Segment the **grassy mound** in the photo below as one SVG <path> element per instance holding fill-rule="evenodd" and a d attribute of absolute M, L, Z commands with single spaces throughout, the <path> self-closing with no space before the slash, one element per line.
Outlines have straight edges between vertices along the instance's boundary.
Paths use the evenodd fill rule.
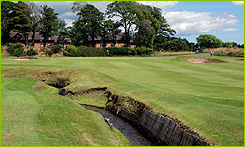
<path fill-rule="evenodd" d="M 68 98 L 57 95 L 58 90 L 38 81 L 32 79 L 8 78 L 2 78 L 1 97 L 1 145 L 4 146 L 74 146 L 110 146 L 121 145 L 104 121 L 102 116 L 97 113 L 87 110 Z"/>

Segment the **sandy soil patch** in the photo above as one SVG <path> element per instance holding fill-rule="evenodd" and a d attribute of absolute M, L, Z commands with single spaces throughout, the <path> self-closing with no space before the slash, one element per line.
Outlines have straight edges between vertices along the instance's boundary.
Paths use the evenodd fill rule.
<path fill-rule="evenodd" d="M 39 59 L 35 57 L 26 57 L 24 58 L 15 58 L 10 60 L 30 60 Z"/>
<path fill-rule="evenodd" d="M 186 59 L 188 62 L 197 63 L 223 63 L 224 61 L 217 59 L 202 58 L 188 58 Z"/>

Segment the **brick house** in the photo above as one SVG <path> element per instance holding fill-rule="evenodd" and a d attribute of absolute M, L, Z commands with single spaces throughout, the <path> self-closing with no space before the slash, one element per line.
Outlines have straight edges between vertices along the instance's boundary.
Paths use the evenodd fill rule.
<path fill-rule="evenodd" d="M 126 41 L 124 38 L 124 33 L 122 32 L 116 36 L 116 40 L 106 40 L 106 47 L 114 47 L 114 43 L 115 45 L 115 47 L 122 47 L 126 45 Z M 15 32 L 11 32 L 10 35 L 10 42 L 13 43 L 22 43 L 24 46 L 26 42 L 26 41 L 23 33 Z M 44 37 L 43 37 L 38 33 L 40 32 L 36 32 L 35 35 L 35 40 L 34 38 L 35 44 L 34 48 L 39 48 L 39 49 L 43 47 L 44 43 L 43 42 Z M 48 47 L 52 45 L 62 45 L 64 44 L 59 44 L 57 40 L 58 36 L 52 36 L 51 38 L 50 36 L 46 42 L 46 47 Z M 102 37 L 98 36 L 99 37 L 95 38 L 95 47 L 98 48 L 102 48 L 103 46 L 103 44 Z M 29 46 L 32 46 L 32 33 L 31 31 L 28 35 L 28 40 Z M 130 46 L 131 48 L 135 48 L 136 47 L 135 43 L 131 40 L 130 41 Z M 89 39 L 89 46 L 92 47 L 92 40 L 90 36 Z M 69 42 L 65 45 L 69 45 L 71 44 L 71 40 L 68 38 L 67 37 L 67 42 Z"/>
<path fill-rule="evenodd" d="M 124 38 L 124 32 L 119 33 L 116 37 L 116 40 L 108 40 L 104 41 L 106 42 L 106 47 L 118 47 L 122 47 L 126 45 L 126 40 Z M 94 39 L 95 43 L 95 47 L 98 48 L 102 48 L 103 46 L 103 44 L 102 37 L 98 36 L 98 37 Z M 132 41 L 134 40 L 130 40 L 130 46 L 131 48 L 135 48 L 136 46 L 134 42 Z M 90 36 L 89 39 L 89 46 L 92 47 L 92 40 Z M 115 43 L 115 46 L 114 45 Z"/>
<path fill-rule="evenodd" d="M 21 44 L 25 45 L 26 41 L 23 33 L 15 32 L 11 32 L 10 35 L 10 42 L 13 43 L 23 43 Z M 42 48 L 44 44 L 43 41 L 44 37 L 41 37 L 43 36 L 38 33 L 40 32 L 36 32 L 35 35 L 35 36 L 34 40 L 35 44 L 34 48 Z M 48 47 L 52 45 L 58 45 L 59 43 L 57 41 L 58 36 L 52 36 L 51 38 L 50 36 L 46 42 L 46 47 Z M 32 46 L 32 34 L 34 33 L 30 32 L 28 35 L 28 40 L 29 46 Z M 71 43 L 70 39 L 67 39 L 68 41 L 67 45 L 69 45 Z"/>

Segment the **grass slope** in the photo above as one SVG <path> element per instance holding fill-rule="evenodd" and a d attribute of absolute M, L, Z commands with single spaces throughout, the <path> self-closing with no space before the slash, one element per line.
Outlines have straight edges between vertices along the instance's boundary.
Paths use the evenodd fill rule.
<path fill-rule="evenodd" d="M 2 78 L 1 85 L 1 138 L 1 145 L 4 146 L 93 146 L 97 145 L 102 146 L 111 146 L 120 145 L 116 138 L 104 121 L 102 116 L 100 114 L 87 110 L 68 98 L 57 95 L 58 90 L 48 86 L 41 82 L 32 79 L 10 78 Z"/>
<path fill-rule="evenodd" d="M 72 74 L 73 82 L 68 88 L 73 89 L 87 88 L 103 86 L 107 86 L 110 90 L 115 91 L 120 94 L 127 95 L 148 104 L 152 106 L 156 112 L 167 114 L 180 120 L 197 132 L 206 139 L 219 145 L 243 145 L 244 141 L 244 62 L 232 57 L 207 57 L 220 59 L 226 61 L 225 63 L 215 63 L 199 64 L 187 62 L 181 57 L 118 57 L 84 58 L 80 57 L 76 58 L 67 58 L 63 57 L 49 58 L 41 58 L 37 60 L 25 61 L 14 61 L 4 57 L 2 59 L 2 76 L 8 76 L 12 74 L 20 76 L 26 73 L 41 70 L 71 70 L 75 72 Z"/>

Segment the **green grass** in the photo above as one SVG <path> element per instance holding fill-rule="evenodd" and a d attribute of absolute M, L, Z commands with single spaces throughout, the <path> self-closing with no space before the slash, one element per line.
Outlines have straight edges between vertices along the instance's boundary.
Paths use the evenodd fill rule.
<path fill-rule="evenodd" d="M 18 76 L 31 74 L 41 69 L 49 71 L 54 70 L 74 71 L 70 76 L 73 83 L 66 88 L 74 90 L 107 86 L 110 90 L 119 94 L 126 95 L 143 102 L 153 107 L 156 112 L 165 114 L 178 119 L 209 141 L 213 142 L 217 145 L 243 145 L 244 141 L 244 62 L 233 57 L 207 57 L 220 59 L 226 61 L 225 63 L 212 63 L 200 64 L 187 62 L 180 57 L 104 57 L 83 58 L 81 57 L 75 58 L 58 57 L 50 58 L 46 57 L 35 60 L 27 61 L 14 61 L 7 57 L 2 57 L 2 76 L 12 76 L 19 73 Z"/>
<path fill-rule="evenodd" d="M 32 79 L 16 78 L 2 78 L 1 83 L 1 93 L 2 91 L 1 100 L 1 145 L 4 146 L 93 146 L 97 145 L 102 146 L 111 146 L 120 145 L 116 138 L 116 135 L 112 133 L 100 114 L 87 110 L 68 98 L 57 95 L 58 90 Z"/>
<path fill-rule="evenodd" d="M 85 104 L 92 105 L 100 107 L 105 107 L 105 105 L 108 99 L 109 98 L 105 97 L 104 92 L 96 91 L 94 92 L 93 92 L 86 94 L 74 96 L 70 94 L 67 95 L 68 97 L 76 102 L 81 104 Z"/>

